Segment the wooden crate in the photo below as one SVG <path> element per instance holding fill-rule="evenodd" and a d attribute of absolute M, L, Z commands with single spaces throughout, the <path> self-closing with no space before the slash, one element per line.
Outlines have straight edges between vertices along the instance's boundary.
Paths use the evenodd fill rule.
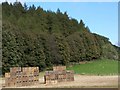
<path fill-rule="evenodd" d="M 29 82 L 29 77 L 27 75 L 23 75 L 22 78 L 22 86 L 28 86 L 29 85 L 28 80 Z"/>
<path fill-rule="evenodd" d="M 47 79 L 49 80 L 45 80 L 45 84 L 54 84 L 58 82 L 58 80 L 54 79 Z"/>
<path fill-rule="evenodd" d="M 46 71 L 44 77 L 45 84 L 51 84 L 49 83 L 53 84 L 51 83 L 56 83 L 56 75 L 54 71 Z"/>
<path fill-rule="evenodd" d="M 66 66 L 54 66 L 53 69 L 53 71 L 61 71 L 66 70 Z"/>
<path fill-rule="evenodd" d="M 10 79 L 10 73 L 5 73 L 5 85 L 6 87 L 10 87 L 11 79 L 10 81 L 11 77 Z"/>
<path fill-rule="evenodd" d="M 39 82 L 39 68 L 37 67 L 22 67 L 24 68 L 18 67 L 12 67 L 14 68 L 10 68 L 10 73 L 6 73 L 5 76 L 6 77 L 5 80 L 5 86 L 12 87 L 13 87 L 28 86 L 38 84 Z"/>
<path fill-rule="evenodd" d="M 16 78 L 10 78 L 10 87 L 16 87 Z"/>
<path fill-rule="evenodd" d="M 21 87 L 22 85 L 22 79 L 21 78 L 17 78 L 16 81 L 16 87 Z"/>
<path fill-rule="evenodd" d="M 66 74 L 58 74 L 58 82 L 62 82 L 66 81 Z"/>
<path fill-rule="evenodd" d="M 74 81 L 74 72 L 72 71 L 67 71 L 66 74 L 66 80 L 69 81 Z"/>
<path fill-rule="evenodd" d="M 6 78 L 10 77 L 10 73 L 5 73 L 5 78 Z"/>
<path fill-rule="evenodd" d="M 10 69 L 10 73 L 14 73 L 18 71 L 21 71 L 21 67 L 13 67 L 11 68 Z"/>
<path fill-rule="evenodd" d="M 5 77 L 5 85 L 6 87 L 10 87 L 10 83 L 11 83 L 10 77 Z"/>
<path fill-rule="evenodd" d="M 5 86 L 8 87 L 8 86 L 11 87 L 15 87 L 16 85 L 16 78 L 12 77 L 8 77 L 10 78 L 5 78 Z"/>

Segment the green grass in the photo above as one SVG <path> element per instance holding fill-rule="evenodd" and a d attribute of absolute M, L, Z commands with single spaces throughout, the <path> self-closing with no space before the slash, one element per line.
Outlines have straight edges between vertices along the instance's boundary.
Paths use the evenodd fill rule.
<path fill-rule="evenodd" d="M 91 61 L 84 64 L 80 64 L 74 65 L 70 67 L 67 67 L 67 70 L 74 70 L 75 74 L 79 74 L 92 75 L 118 75 L 118 61 L 113 60 L 109 60 L 107 59 L 105 60 L 101 60 Z"/>
<path fill-rule="evenodd" d="M 45 75 L 45 71 L 43 71 L 39 73 L 39 76 L 40 78 L 44 76 Z"/>

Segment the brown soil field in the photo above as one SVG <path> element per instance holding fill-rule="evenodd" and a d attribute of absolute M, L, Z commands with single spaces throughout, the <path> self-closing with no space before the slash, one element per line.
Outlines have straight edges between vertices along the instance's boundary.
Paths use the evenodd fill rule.
<path fill-rule="evenodd" d="M 19 87 L 20 88 L 88 88 L 90 87 L 95 88 L 100 87 L 98 88 L 102 87 L 100 88 L 104 87 L 103 88 L 107 87 L 106 88 L 108 87 L 111 88 L 109 87 L 113 88 L 117 88 L 118 86 L 118 78 L 117 74 L 116 76 L 95 76 L 81 75 L 75 75 L 75 80 L 72 82 L 62 82 L 54 84 L 48 84 L 50 85 L 44 84 L 44 78 L 42 77 L 40 77 L 39 82 L 39 84 L 33 86 Z M 4 86 L 4 81 L 5 83 L 4 79 L 0 79 L 0 87 L 3 83 Z"/>

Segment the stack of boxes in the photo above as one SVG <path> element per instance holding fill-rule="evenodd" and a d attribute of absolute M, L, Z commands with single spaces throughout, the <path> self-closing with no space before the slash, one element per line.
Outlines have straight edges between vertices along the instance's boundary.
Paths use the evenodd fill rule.
<path fill-rule="evenodd" d="M 13 78 L 15 88 L 17 85 L 17 87 L 21 86 L 22 79 L 21 81 L 22 77 L 21 67 L 12 67 L 14 68 L 10 68 L 10 77 Z"/>
<path fill-rule="evenodd" d="M 55 83 L 60 82 L 70 81 L 74 81 L 74 72 L 72 71 L 66 71 L 66 66 L 55 66 L 57 67 L 53 67 L 53 71 L 46 71 L 44 76 L 45 84 Z"/>
<path fill-rule="evenodd" d="M 66 71 L 66 81 L 74 81 L 74 71 Z"/>
<path fill-rule="evenodd" d="M 22 67 L 24 68 L 18 67 L 12 67 L 14 68 L 10 68 L 10 73 L 5 73 L 5 86 L 8 87 L 14 87 L 29 86 L 39 84 L 39 68 L 37 67 Z M 57 67 L 53 67 L 53 71 L 46 71 L 44 77 L 45 84 L 49 84 L 61 82 L 70 81 L 74 81 L 74 72 L 72 71 L 68 71 L 66 70 L 66 66 L 55 66 Z"/>
<path fill-rule="evenodd" d="M 10 68 L 10 73 L 5 73 L 5 86 L 8 87 L 16 87 L 27 86 L 34 85 L 39 83 L 39 68 L 37 67 L 22 67 L 24 68 L 18 67 L 12 67 L 14 68 Z"/>
<path fill-rule="evenodd" d="M 21 68 L 19 67 L 13 67 L 15 68 L 10 68 L 10 73 L 5 73 L 5 86 L 9 86 L 7 87 L 13 86 L 14 87 L 19 86 L 20 82 L 19 84 L 20 79 L 19 74 L 21 72 Z"/>
<path fill-rule="evenodd" d="M 37 67 L 35 67 L 32 72 L 35 72 L 33 73 L 34 79 L 33 77 L 34 83 L 35 85 L 39 83 L 39 68 Z"/>
<path fill-rule="evenodd" d="M 9 87 L 11 83 L 10 84 L 11 80 L 10 81 L 11 77 L 10 79 L 10 73 L 5 73 L 5 82 L 8 82 L 4 84 L 6 85 L 4 86 L 8 86 Z"/>
<path fill-rule="evenodd" d="M 48 83 L 52 83 L 50 84 L 54 83 L 57 83 L 56 75 L 55 72 L 51 71 L 46 71 L 44 76 L 45 84 Z"/>

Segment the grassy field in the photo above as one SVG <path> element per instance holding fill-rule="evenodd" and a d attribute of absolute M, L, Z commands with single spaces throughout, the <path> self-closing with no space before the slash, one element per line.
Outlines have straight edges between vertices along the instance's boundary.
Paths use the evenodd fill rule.
<path fill-rule="evenodd" d="M 45 71 L 43 71 L 39 73 L 39 76 L 40 78 L 44 76 L 45 75 Z"/>
<path fill-rule="evenodd" d="M 68 67 L 67 66 L 67 70 L 74 70 L 75 74 L 79 74 L 92 75 L 118 75 L 118 61 L 112 60 L 97 60 L 95 61 L 91 61 L 84 64 L 79 64 Z"/>

